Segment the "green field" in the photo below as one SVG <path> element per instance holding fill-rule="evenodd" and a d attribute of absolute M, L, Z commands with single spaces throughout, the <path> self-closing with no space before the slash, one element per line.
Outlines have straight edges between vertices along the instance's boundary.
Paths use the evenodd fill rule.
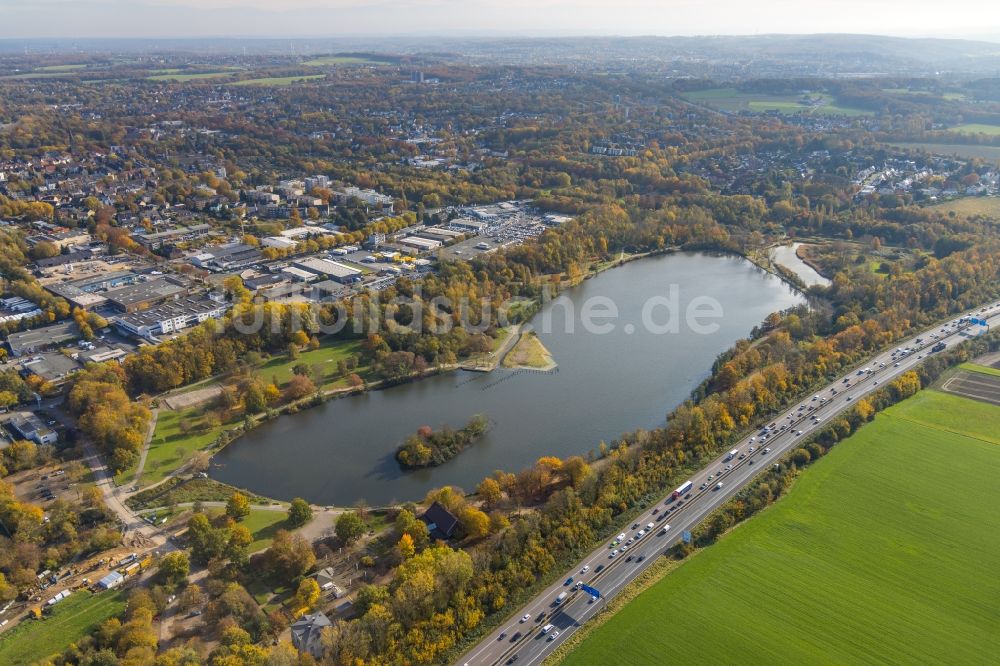
<path fill-rule="evenodd" d="M 389 61 L 374 58 L 350 56 L 323 56 L 304 62 L 302 64 L 308 66 L 352 65 L 367 65 L 388 64 Z"/>
<path fill-rule="evenodd" d="M 314 75 L 305 75 L 281 77 L 271 77 L 251 79 L 239 81 L 231 85 L 240 86 L 285 86 L 317 79 L 325 78 L 326 74 L 318 74 Z"/>
<path fill-rule="evenodd" d="M 160 74 L 147 77 L 148 80 L 157 81 L 162 81 L 183 82 L 199 80 L 219 78 L 231 76 L 234 73 L 230 71 L 222 72 L 210 72 L 182 73 L 179 72 L 173 73 Z"/>
<path fill-rule="evenodd" d="M 91 631 L 108 618 L 121 615 L 125 611 L 126 601 L 124 592 L 117 590 L 94 595 L 85 591 L 78 591 L 54 607 L 52 615 L 40 621 L 27 620 L 0 635 L 0 664 L 7 666 L 21 666 L 34 663 L 59 652 Z"/>
<path fill-rule="evenodd" d="M 892 143 L 893 146 L 906 149 L 922 150 L 929 153 L 960 157 L 969 159 L 974 158 L 1000 162 L 1000 147 L 984 145 L 974 145 L 938 143 Z"/>
<path fill-rule="evenodd" d="M 1000 198 L 994 197 L 963 197 L 965 198 L 956 199 L 929 206 L 929 210 L 936 210 L 945 213 L 955 212 L 957 215 L 968 216 L 974 215 L 995 216 L 1000 216 Z"/>
<path fill-rule="evenodd" d="M 970 123 L 948 128 L 948 131 L 966 134 L 985 134 L 993 136 L 1000 136 L 1000 125 L 995 125 L 976 123 Z"/>
<path fill-rule="evenodd" d="M 959 367 L 968 371 L 995 376 L 1000 376 L 1000 369 L 973 363 L 962 363 Z"/>
<path fill-rule="evenodd" d="M 67 75 L 71 72 L 30 72 L 21 74 L 2 76 L 0 79 L 7 80 L 25 80 L 36 79 L 59 78 Z"/>
<path fill-rule="evenodd" d="M 906 88 L 883 88 L 882 92 L 893 94 L 906 95 L 930 98 L 934 98 L 949 101 L 961 101 L 967 99 L 964 93 L 952 91 L 940 93 L 924 90 L 913 90 Z"/>
<path fill-rule="evenodd" d="M 196 406 L 185 410 L 177 411 L 163 409 L 159 411 L 154 432 L 147 457 L 139 483 L 144 486 L 158 482 L 182 465 L 192 453 L 205 448 L 211 444 L 225 428 L 233 426 L 235 422 L 213 426 L 207 422 L 203 406 Z M 192 429 L 186 434 L 182 432 L 181 424 L 185 419 L 192 425 Z"/>
<path fill-rule="evenodd" d="M 42 72 L 62 72 L 78 70 L 86 68 L 87 64 L 66 64 L 64 65 L 54 65 L 38 67 L 35 71 Z"/>
<path fill-rule="evenodd" d="M 1000 495 L 996 491 L 996 470 L 1000 464 L 1000 408 L 930 390 L 882 413 L 801 475 L 786 498 L 686 561 L 597 629 L 562 663 L 571 664 L 653 664 L 695 660 L 699 663 L 775 664 L 780 663 L 987 663 L 1000 631 L 1000 531 L 990 529 L 1000 508 Z"/>
<path fill-rule="evenodd" d="M 838 105 L 830 95 L 813 93 L 808 95 L 773 95 L 744 92 L 733 88 L 714 88 L 682 94 L 689 101 L 705 104 L 729 112 L 737 112 L 747 110 L 758 112 L 776 110 L 782 113 L 804 113 L 827 115 L 846 115 L 850 116 L 869 115 L 871 111 Z M 817 101 L 803 104 L 804 98 Z"/>

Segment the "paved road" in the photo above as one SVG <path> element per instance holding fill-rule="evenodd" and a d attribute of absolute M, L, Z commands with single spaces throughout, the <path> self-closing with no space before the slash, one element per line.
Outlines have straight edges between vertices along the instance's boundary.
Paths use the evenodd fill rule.
<path fill-rule="evenodd" d="M 769 464 L 805 440 L 812 431 L 825 425 L 827 419 L 849 408 L 861 397 L 922 362 L 934 344 L 943 341 L 951 347 L 976 333 L 980 327 L 957 326 L 954 319 L 900 343 L 900 348 L 911 347 L 914 351 L 906 355 L 886 351 L 871 359 L 859 370 L 837 380 L 775 418 L 773 434 L 762 443 L 759 432 L 739 443 L 737 455 L 730 460 L 727 454 L 716 459 L 691 478 L 692 487 L 689 493 L 675 501 L 668 498 L 657 502 L 636 519 L 633 528 L 625 531 L 626 540 L 635 539 L 624 551 L 612 556 L 612 546 L 605 544 L 593 551 L 562 578 L 572 577 L 599 590 L 603 597 L 612 597 L 669 548 L 679 542 L 684 531 L 690 530 L 745 486 Z M 604 599 L 596 600 L 561 580 L 547 588 L 509 618 L 500 630 L 507 635 L 501 640 L 497 631 L 482 641 L 457 663 L 471 666 L 481 666 L 511 663 L 530 665 L 538 663 L 604 606 Z M 991 325 L 1000 325 L 1000 303 L 988 305 L 984 315 L 976 311 L 978 318 L 987 317 Z M 655 525 L 641 537 L 637 534 L 650 523 Z M 565 591 L 568 596 L 558 605 L 555 598 Z M 542 628 L 549 624 L 555 625 L 546 634 Z M 526 614 L 531 616 L 525 622 L 520 619 Z"/>

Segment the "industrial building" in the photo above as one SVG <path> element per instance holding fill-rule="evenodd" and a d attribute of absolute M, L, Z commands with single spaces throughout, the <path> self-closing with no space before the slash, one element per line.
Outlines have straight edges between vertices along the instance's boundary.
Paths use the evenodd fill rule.
<path fill-rule="evenodd" d="M 48 382 L 57 383 L 83 367 L 78 361 L 59 352 L 51 352 L 34 357 L 22 363 L 21 367 L 28 373 L 39 377 Z"/>
<path fill-rule="evenodd" d="M 185 292 L 186 288 L 167 278 L 157 278 L 104 292 L 104 296 L 111 305 L 121 312 L 130 313 L 140 311 L 174 298 Z"/>
<path fill-rule="evenodd" d="M 311 258 L 294 261 L 293 264 L 294 267 L 343 283 L 349 283 L 361 278 L 362 271 L 328 259 Z"/>
<path fill-rule="evenodd" d="M 439 248 L 443 245 L 442 241 L 414 236 L 410 236 L 396 241 L 399 245 L 403 245 L 414 249 L 421 252 L 426 252 L 435 250 Z"/>
<path fill-rule="evenodd" d="M 191 258 L 191 262 L 198 267 L 216 271 L 227 271 L 247 267 L 261 262 L 263 258 L 259 250 L 249 245 L 241 243 L 230 243 L 223 245 L 206 248 Z"/>
<path fill-rule="evenodd" d="M 172 333 L 205 321 L 209 319 L 222 317 L 229 307 L 225 302 L 208 297 L 187 297 L 161 304 L 146 310 L 125 314 L 114 320 L 115 325 L 125 333 L 151 340 L 156 336 Z"/>
<path fill-rule="evenodd" d="M 42 422 L 38 417 L 30 413 L 25 413 L 14 417 L 7 423 L 11 428 L 20 438 L 32 441 L 39 445 L 55 443 L 58 439 L 57 433 L 46 426 Z"/>
<path fill-rule="evenodd" d="M 7 342 L 12 354 L 16 357 L 59 346 L 80 338 L 80 329 L 74 321 L 69 321 L 40 328 L 9 334 Z"/>

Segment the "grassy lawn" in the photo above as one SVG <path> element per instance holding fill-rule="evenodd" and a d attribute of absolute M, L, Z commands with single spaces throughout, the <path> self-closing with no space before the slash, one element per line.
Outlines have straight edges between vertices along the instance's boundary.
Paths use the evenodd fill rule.
<path fill-rule="evenodd" d="M 252 509 L 250 515 L 245 518 L 241 522 L 251 533 L 254 539 L 249 548 L 250 553 L 269 547 L 278 529 L 289 529 L 286 524 L 287 514 L 286 510 L 278 511 L 272 511 L 257 509 Z"/>
<path fill-rule="evenodd" d="M 963 363 L 958 367 L 973 372 L 995 376 L 1000 376 L 1000 369 L 972 363 Z"/>
<path fill-rule="evenodd" d="M 35 663 L 61 651 L 93 630 L 105 619 L 123 614 L 126 605 L 125 594 L 119 590 L 93 595 L 86 591 L 78 591 L 54 607 L 52 615 L 40 621 L 28 620 L 0 635 L 0 664 L 7 666 L 20 666 Z"/>
<path fill-rule="evenodd" d="M 289 587 L 281 586 L 273 589 L 264 579 L 259 578 L 250 582 L 246 587 L 247 591 L 253 596 L 256 601 L 266 612 L 281 608 L 286 600 L 290 598 L 294 593 L 294 589 Z"/>
<path fill-rule="evenodd" d="M 969 123 L 950 128 L 947 131 L 968 134 L 976 134 L 980 133 L 995 136 L 1000 136 L 1000 125 L 996 125 L 976 123 Z"/>
<path fill-rule="evenodd" d="M 226 501 L 237 488 L 210 478 L 183 479 L 179 477 L 172 477 L 159 486 L 139 492 L 125 501 L 128 506 L 136 511 L 164 507 L 171 507 L 184 503 L 216 501 Z M 268 498 L 256 495 L 246 490 L 240 490 L 250 498 L 251 504 L 265 504 L 273 501 Z"/>
<path fill-rule="evenodd" d="M 1000 625 L 1000 532 L 990 529 L 1000 508 L 994 475 L 1000 460 L 996 429 L 1000 408 L 929 390 L 884 412 L 803 474 L 787 497 L 688 560 L 597 629 L 564 661 L 568 664 L 659 663 L 694 659 L 701 663 L 985 663 L 984 647 L 995 643 Z"/>
<path fill-rule="evenodd" d="M 318 74 L 314 75 L 305 75 L 281 77 L 270 77 L 244 80 L 232 84 L 238 86 L 284 86 L 316 79 L 320 79 L 325 78 L 326 74 Z"/>
<path fill-rule="evenodd" d="M 553 361 L 552 356 L 533 331 L 522 335 L 516 344 L 504 358 L 502 363 L 504 367 L 511 368 L 525 367 L 530 368 L 545 368 L 550 366 Z"/>
<path fill-rule="evenodd" d="M 318 366 L 321 376 L 313 377 L 313 381 L 321 388 L 329 389 L 347 385 L 346 379 L 332 377 L 336 374 L 337 362 L 361 353 L 361 342 L 357 340 L 326 339 L 318 349 L 302 351 L 297 360 L 291 360 L 285 355 L 275 357 L 269 360 L 257 370 L 259 375 L 268 382 L 275 377 L 279 386 L 284 386 L 293 375 L 292 369 L 301 362 L 313 368 Z M 363 368 L 358 368 L 354 371 L 364 376 Z"/>
<path fill-rule="evenodd" d="M 944 202 L 929 207 L 930 210 L 939 211 L 946 214 L 952 212 L 964 216 L 980 215 L 987 216 L 996 216 L 1000 215 L 1000 198 L 996 197 L 966 197 Z"/>
<path fill-rule="evenodd" d="M 203 404 L 182 411 L 160 410 L 144 468 L 140 480 L 140 485 L 149 485 L 160 481 L 183 464 L 191 454 L 209 446 L 225 428 L 234 425 L 235 421 L 215 426 L 207 422 Z M 181 424 L 185 421 L 192 423 L 192 430 L 186 434 L 182 432 Z"/>
<path fill-rule="evenodd" d="M 264 549 L 270 546 L 277 531 L 281 529 L 291 529 L 286 525 L 287 515 L 287 509 L 275 510 L 251 509 L 250 514 L 238 523 L 248 529 L 253 537 L 253 541 L 249 547 L 251 553 Z M 219 515 L 225 510 L 217 507 L 206 508 L 206 514 L 213 516 Z"/>

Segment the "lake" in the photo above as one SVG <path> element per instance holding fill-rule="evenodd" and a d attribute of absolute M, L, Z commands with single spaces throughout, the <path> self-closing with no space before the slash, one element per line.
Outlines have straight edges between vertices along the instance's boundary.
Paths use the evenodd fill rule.
<path fill-rule="evenodd" d="M 798 257 L 797 250 L 803 243 L 794 243 L 790 245 L 773 247 L 770 251 L 771 260 L 795 273 L 807 287 L 818 285 L 823 286 L 829 286 L 832 282 L 820 274 L 811 266 Z"/>
<path fill-rule="evenodd" d="M 346 397 L 263 424 L 215 455 L 212 478 L 282 500 L 300 496 L 314 503 L 347 506 L 362 498 L 373 506 L 422 498 L 428 489 L 451 484 L 471 491 L 480 480 L 498 469 L 517 471 L 544 455 L 565 457 L 597 450 L 601 439 L 609 442 L 626 432 L 663 425 L 666 417 L 708 375 L 714 359 L 772 313 L 806 302 L 804 296 L 786 283 L 741 258 L 700 253 L 679 253 L 643 259 L 603 272 L 544 305 L 531 323 L 559 366 L 556 372 L 544 373 L 499 369 L 491 373 L 457 371 L 382 390 Z M 487 416 L 493 425 L 485 436 L 448 463 L 434 468 L 403 472 L 393 457 L 397 446 L 422 425 L 462 427 L 477 412 Z M 585 304 L 595 313 L 608 313 L 608 302 L 617 308 L 616 319 L 591 317 L 592 327 L 582 325 Z M 689 321 L 688 310 L 698 316 Z"/>

